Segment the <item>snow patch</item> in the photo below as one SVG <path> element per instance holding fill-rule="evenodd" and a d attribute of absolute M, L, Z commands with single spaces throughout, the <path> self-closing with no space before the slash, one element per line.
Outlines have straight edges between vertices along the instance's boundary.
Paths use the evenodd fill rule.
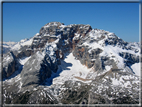
<path fill-rule="evenodd" d="M 140 63 L 136 63 L 132 65 L 131 68 L 133 69 L 133 73 L 134 71 L 137 76 L 138 76 L 142 75 L 140 74 L 141 72 L 140 67 Z"/>
<path fill-rule="evenodd" d="M 113 67 L 110 66 L 105 66 L 106 71 L 108 71 Z"/>
<path fill-rule="evenodd" d="M 66 57 L 62 62 L 61 60 L 61 65 L 59 65 L 59 68 L 57 72 L 62 72 L 58 75 L 61 75 L 53 79 L 53 84 L 63 84 L 65 81 L 70 80 L 75 80 L 85 82 L 91 82 L 91 80 L 86 81 L 82 81 L 82 79 L 85 80 L 87 75 L 91 70 L 92 69 L 89 69 L 85 66 L 81 64 L 79 60 L 76 60 L 72 53 L 70 53 L 70 54 L 66 56 Z M 75 78 L 75 77 L 79 77 L 80 78 Z"/>
<path fill-rule="evenodd" d="M 110 79 L 112 80 L 112 84 L 115 85 L 119 85 L 120 83 L 118 82 L 121 82 L 114 78 Z"/>
<path fill-rule="evenodd" d="M 32 57 L 30 56 L 31 57 L 27 57 L 20 59 L 19 60 L 20 64 L 23 65 Z"/>

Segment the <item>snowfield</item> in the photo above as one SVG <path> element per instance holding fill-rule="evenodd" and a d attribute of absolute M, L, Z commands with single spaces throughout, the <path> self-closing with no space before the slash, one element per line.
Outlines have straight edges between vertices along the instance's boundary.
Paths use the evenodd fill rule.
<path fill-rule="evenodd" d="M 90 82 L 89 80 L 85 80 L 88 73 L 91 72 L 92 69 L 88 69 L 86 66 L 81 64 L 79 60 L 76 60 L 72 53 L 70 53 L 70 54 L 66 56 L 66 57 L 62 62 L 61 60 L 61 65 L 59 65 L 59 68 L 57 72 L 61 72 L 58 77 L 54 78 L 53 80 L 53 84 L 63 84 L 65 81 L 70 80 L 80 81 L 84 80 L 85 84 L 86 82 Z"/>

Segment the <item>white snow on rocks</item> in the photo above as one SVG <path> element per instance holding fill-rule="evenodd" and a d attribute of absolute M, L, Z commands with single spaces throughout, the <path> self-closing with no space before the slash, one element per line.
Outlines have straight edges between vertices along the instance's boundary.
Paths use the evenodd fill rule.
<path fill-rule="evenodd" d="M 131 47 L 132 45 L 133 49 L 131 50 L 129 50 L 123 49 L 117 46 L 105 45 L 105 41 L 106 39 L 110 39 L 111 42 L 113 40 L 109 38 L 114 38 L 116 37 L 114 33 L 111 33 L 107 31 L 97 29 L 93 29 L 93 30 L 89 32 L 89 36 L 87 36 L 83 39 L 85 40 L 86 38 L 86 41 L 81 45 L 90 47 L 88 52 L 91 53 L 92 50 L 98 48 L 104 51 L 100 54 L 100 58 L 102 56 L 106 56 L 115 61 L 119 69 L 124 69 L 124 59 L 118 54 L 124 52 L 125 52 L 139 56 L 140 48 L 139 49 L 139 44 L 135 43 L 131 43 L 126 47 Z M 96 75 L 99 76 L 93 72 L 91 68 L 89 69 L 85 66 L 81 64 L 79 60 L 75 59 L 75 58 L 72 53 L 64 55 L 66 56 L 64 60 L 61 60 L 61 65 L 58 66 L 58 70 L 57 73 L 52 72 L 51 76 L 52 77 L 47 80 L 48 83 L 52 78 L 53 80 L 53 85 L 58 84 L 64 84 L 64 82 L 68 80 L 79 81 L 86 83 L 89 83 L 93 80 L 85 78 L 90 74 L 88 73 L 93 74 L 89 76 L 92 78 L 93 77 L 95 78 Z M 38 62 L 40 62 L 44 57 L 47 53 L 49 55 L 53 63 L 55 59 L 56 60 L 55 52 L 57 49 L 57 44 L 59 41 L 61 37 L 61 35 L 52 35 L 46 34 L 43 36 L 48 36 L 55 37 L 59 38 L 53 42 L 49 43 L 46 43 L 46 44 L 43 51 L 41 52 L 37 52 Z M 15 44 L 16 43 L 10 43 L 13 45 L 7 44 L 10 46 L 14 46 L 10 49 L 13 50 L 18 50 L 22 47 L 25 46 L 29 46 L 32 44 L 33 40 L 34 37 L 36 37 L 41 38 L 38 32 L 32 39 L 25 39 Z M 120 77 L 120 79 L 114 78 L 110 79 L 112 80 L 112 85 L 116 86 L 121 85 L 122 85 L 126 87 L 131 84 L 130 83 L 129 81 L 125 81 L 122 79 L 127 79 L 127 76 L 123 77 Z M 132 68 L 136 75 L 140 76 L 140 63 L 136 63 L 131 66 L 131 68 Z M 29 57 L 24 57 L 26 58 L 18 59 L 22 66 L 23 65 L 31 58 Z M 60 30 L 63 30 L 66 26 L 68 31 L 72 25 L 67 26 L 62 24 L 58 27 L 60 27 Z M 81 36 L 79 33 L 75 33 L 75 38 L 74 36 L 73 40 L 78 40 L 82 37 Z M 20 80 L 20 78 L 18 74 L 15 78 L 8 80 L 5 80 L 8 82 L 9 80 L 9 83 L 12 81 Z M 56 26 L 59 24 L 55 23 L 49 23 L 49 25 L 44 26 L 45 30 L 46 28 L 52 26 Z M 110 70 L 113 67 L 111 66 L 105 66 L 105 68 L 106 72 Z M 7 56 L 6 61 L 10 60 L 10 58 L 11 57 Z M 133 50 L 137 49 L 138 47 L 138 52 L 136 52 Z M 69 41 L 65 40 L 65 43 L 68 44 L 68 42 Z M 37 68 L 38 70 L 38 66 L 34 66 Z M 23 83 L 20 83 L 20 87 L 21 85 Z M 88 29 L 87 27 L 86 25 L 86 29 Z M 35 59 L 33 62 L 33 64 L 35 60 L 36 61 Z M 91 59 L 94 60 L 96 59 Z"/>
<path fill-rule="evenodd" d="M 30 56 L 31 57 L 27 57 L 20 59 L 19 60 L 20 64 L 23 65 L 32 57 Z"/>
<path fill-rule="evenodd" d="M 11 50 L 19 50 L 21 47 L 26 46 L 30 46 L 32 44 L 33 38 L 29 39 L 24 39 L 19 42 L 12 47 Z"/>
<path fill-rule="evenodd" d="M 9 48 L 16 44 L 16 42 L 3 42 L 3 47 L 8 48 Z M 0 43 L 1 45 L 1 41 Z"/>
<path fill-rule="evenodd" d="M 120 81 L 118 79 L 112 78 L 111 81 L 112 79 L 112 84 L 118 86 L 116 85 L 120 85 Z"/>
<path fill-rule="evenodd" d="M 120 48 L 116 47 L 114 47 L 109 45 L 105 47 L 104 50 L 100 55 L 101 56 L 107 56 L 111 58 L 111 59 L 115 59 L 113 60 L 117 62 L 118 69 L 119 68 L 121 68 L 119 69 L 124 68 L 124 62 L 123 64 L 124 60 L 123 58 L 119 56 L 119 53 L 123 52 L 122 51 Z"/>

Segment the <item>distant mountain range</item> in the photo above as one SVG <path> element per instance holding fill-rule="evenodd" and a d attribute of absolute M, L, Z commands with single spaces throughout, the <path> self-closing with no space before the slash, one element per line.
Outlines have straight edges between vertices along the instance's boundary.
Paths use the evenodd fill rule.
<path fill-rule="evenodd" d="M 17 43 L 15 42 L 3 42 L 3 54 L 7 53 L 8 52 L 9 52 L 12 47 L 13 46 Z M 1 55 L 1 51 L 0 49 L 0 53 Z M 1 42 L 0 45 L 1 47 Z"/>
<path fill-rule="evenodd" d="M 140 44 L 136 42 L 134 43 L 125 42 L 114 34 L 108 31 L 98 29 L 94 29 L 89 25 L 77 24 L 65 25 L 59 22 L 50 22 L 43 26 L 37 34 L 33 37 L 29 39 L 20 40 L 22 41 L 16 43 L 12 42 L 3 42 L 3 65 L 2 69 L 3 93 L 2 95 L 3 99 L 3 103 L 8 104 L 84 104 L 82 105 L 89 104 L 139 104 L 140 82 Z"/>

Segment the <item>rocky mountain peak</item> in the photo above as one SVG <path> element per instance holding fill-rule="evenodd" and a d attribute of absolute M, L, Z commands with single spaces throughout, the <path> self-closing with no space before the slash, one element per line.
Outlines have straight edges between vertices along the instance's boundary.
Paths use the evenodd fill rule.
<path fill-rule="evenodd" d="M 45 27 L 50 26 L 59 26 L 64 25 L 64 23 L 58 22 L 51 22 L 47 23 L 45 26 L 44 24 Z"/>
<path fill-rule="evenodd" d="M 14 87 L 20 90 L 16 94 L 15 90 L 13 95 L 20 93 L 21 97 L 27 95 L 29 96 L 29 100 L 25 103 L 34 103 L 39 101 L 44 102 L 50 103 L 54 100 L 54 103 L 77 103 L 77 104 L 85 102 L 88 103 L 116 103 L 123 102 L 122 99 L 126 96 L 132 100 L 129 100 L 134 103 L 138 103 L 138 96 L 137 89 L 139 89 L 139 78 L 140 74 L 139 69 L 140 63 L 139 59 L 140 55 L 140 48 L 139 43 L 130 43 L 124 41 L 113 33 L 103 30 L 98 29 L 94 29 L 89 25 L 77 24 L 65 25 L 59 22 L 50 22 L 43 26 L 37 34 L 33 37 L 29 39 L 24 39 L 17 43 L 10 49 L 12 53 L 5 54 L 5 58 L 2 62 L 6 64 L 3 67 L 4 86 L 6 91 L 11 92 L 5 87 L 9 86 L 11 89 Z M 42 97 L 43 93 L 46 95 L 39 100 L 37 97 L 32 101 L 32 97 L 37 94 Z M 10 101 L 8 100 L 15 102 L 11 99 L 7 99 L 5 102 Z M 9 85 L 12 81 L 14 85 Z M 125 96 L 119 96 L 123 93 Z M 14 78 L 10 79 L 11 75 Z M 9 94 L 5 94 L 6 97 Z M 52 95 L 52 98 L 48 97 Z M 6 60 L 9 59 L 9 62 Z M 32 94 L 33 96 L 29 95 Z M 24 91 L 27 90 L 27 92 Z"/>

